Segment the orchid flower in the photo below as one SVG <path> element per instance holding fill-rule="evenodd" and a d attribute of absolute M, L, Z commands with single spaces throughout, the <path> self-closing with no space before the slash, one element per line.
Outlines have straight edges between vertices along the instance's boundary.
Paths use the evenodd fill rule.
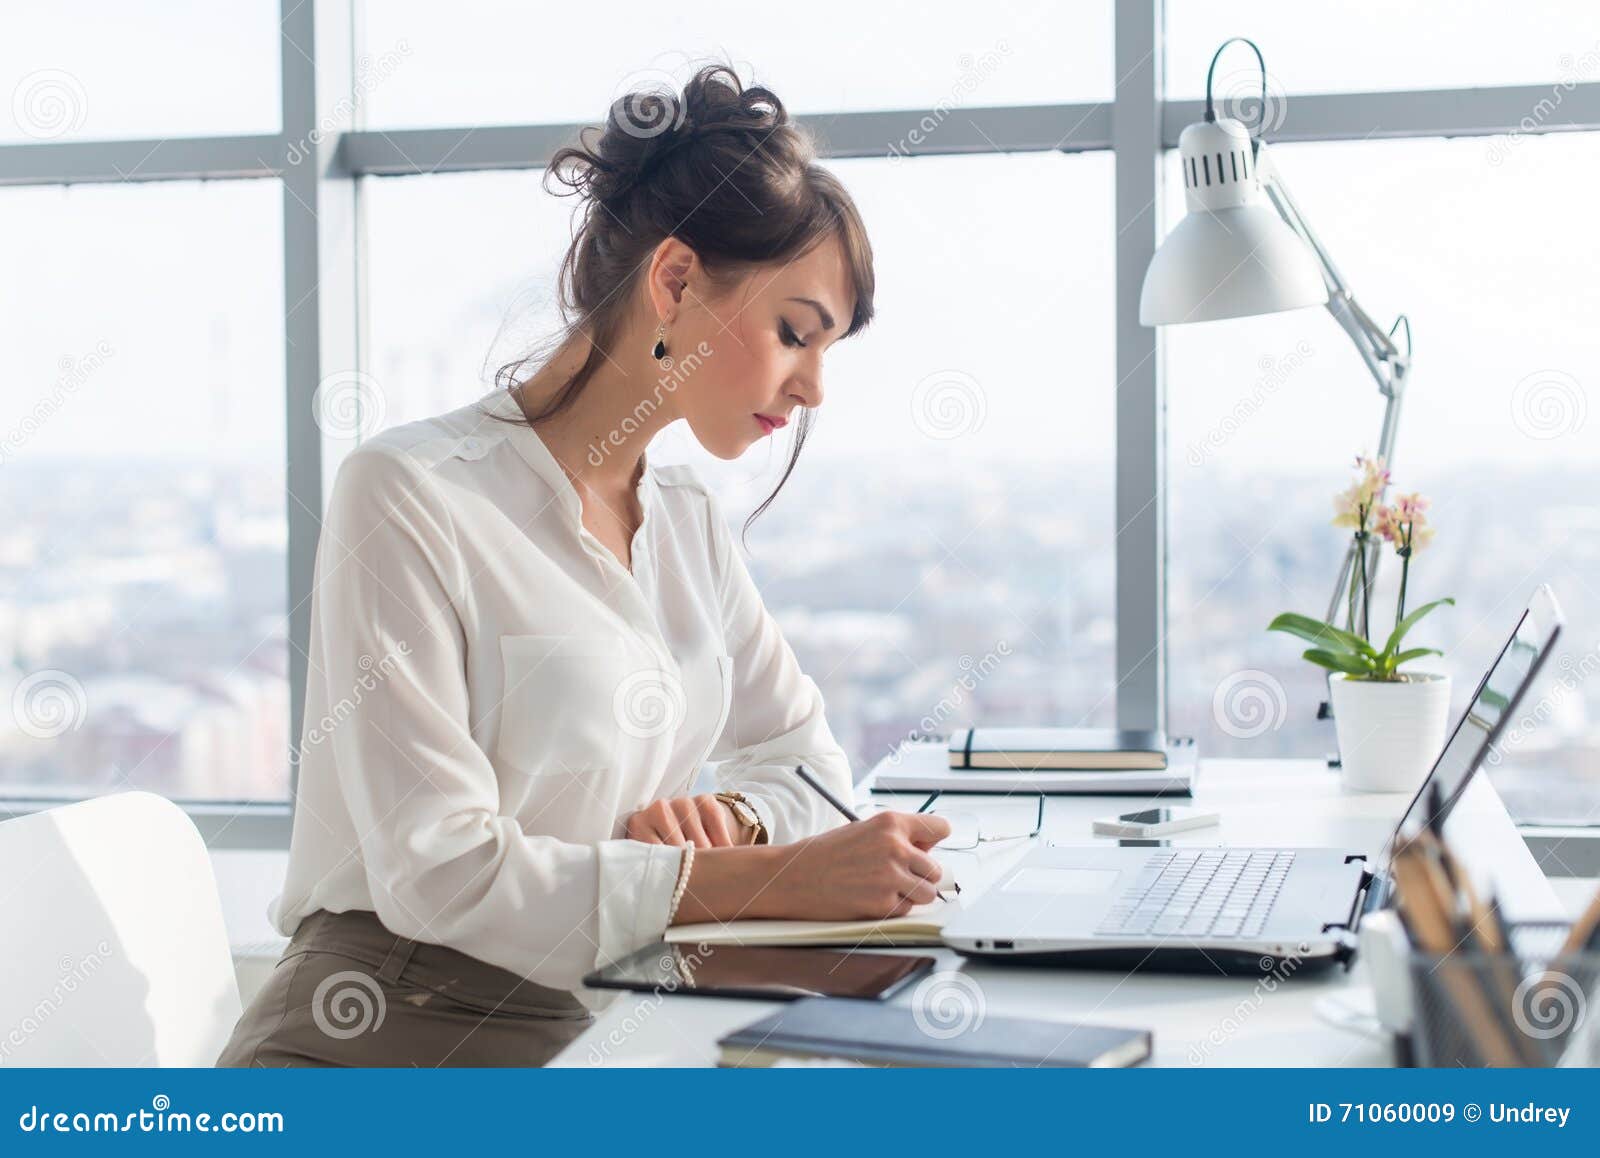
<path fill-rule="evenodd" d="M 1355 567 L 1351 570 L 1347 615 L 1350 629 L 1358 629 L 1364 639 L 1367 633 L 1369 621 L 1369 578 L 1367 574 L 1367 547 L 1369 523 L 1390 481 L 1390 474 L 1382 456 L 1370 457 L 1357 455 L 1354 466 L 1360 473 L 1358 479 L 1334 498 L 1335 514 L 1331 525 L 1355 530 Z"/>
<path fill-rule="evenodd" d="M 1268 629 L 1294 634 L 1315 645 L 1302 654 L 1307 660 L 1353 678 L 1396 680 L 1400 665 L 1422 656 L 1443 654 L 1432 648 L 1401 649 L 1402 641 L 1412 626 L 1439 606 L 1455 603 L 1450 598 L 1435 600 L 1406 615 L 1405 600 L 1412 556 L 1430 543 L 1436 533 L 1427 516 L 1430 501 L 1416 492 L 1398 496 L 1391 505 L 1381 502 L 1391 477 L 1382 457 L 1360 456 L 1354 461 L 1360 477 L 1334 497 L 1333 525 L 1355 530 L 1355 565 L 1352 571 L 1347 630 L 1303 615 L 1286 613 L 1274 619 Z M 1367 639 L 1369 587 L 1366 545 L 1373 534 L 1392 545 L 1401 560 L 1401 575 L 1394 628 L 1381 651 Z"/>
<path fill-rule="evenodd" d="M 1398 545 L 1399 528 L 1396 518 L 1396 512 L 1395 508 L 1385 504 L 1378 507 L 1374 513 L 1373 532 L 1387 542 Z"/>

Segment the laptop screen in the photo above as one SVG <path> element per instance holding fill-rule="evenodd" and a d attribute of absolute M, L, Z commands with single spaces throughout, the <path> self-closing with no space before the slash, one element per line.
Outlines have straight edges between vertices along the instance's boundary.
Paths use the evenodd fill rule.
<path fill-rule="evenodd" d="M 1491 744 L 1501 735 L 1510 717 L 1552 646 L 1560 630 L 1561 614 L 1549 587 L 1541 585 L 1520 617 L 1517 626 L 1480 683 L 1427 778 L 1402 817 L 1385 851 L 1385 862 L 1399 837 L 1412 835 L 1429 823 L 1428 804 L 1433 784 L 1439 784 L 1440 813 L 1436 819 L 1441 825 L 1460 797 Z"/>

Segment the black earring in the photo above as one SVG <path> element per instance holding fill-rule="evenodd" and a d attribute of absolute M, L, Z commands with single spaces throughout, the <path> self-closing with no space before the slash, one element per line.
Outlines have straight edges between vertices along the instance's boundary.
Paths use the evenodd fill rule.
<path fill-rule="evenodd" d="M 665 333 L 665 323 L 663 322 L 658 326 L 657 339 L 652 349 L 652 357 L 658 361 L 663 360 L 666 356 L 666 348 L 664 339 Z"/>

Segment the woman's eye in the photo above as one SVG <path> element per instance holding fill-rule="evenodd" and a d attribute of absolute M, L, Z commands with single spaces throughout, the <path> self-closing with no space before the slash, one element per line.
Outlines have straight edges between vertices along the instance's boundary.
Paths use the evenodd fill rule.
<path fill-rule="evenodd" d="M 780 319 L 780 338 L 784 344 L 793 347 L 804 348 L 808 344 L 802 341 L 786 319 Z"/>

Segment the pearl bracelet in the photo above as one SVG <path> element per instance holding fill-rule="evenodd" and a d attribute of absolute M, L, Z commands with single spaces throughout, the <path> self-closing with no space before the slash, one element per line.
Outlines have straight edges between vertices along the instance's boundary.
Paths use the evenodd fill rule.
<path fill-rule="evenodd" d="M 676 885 L 672 895 L 666 924 L 670 927 L 674 920 L 687 889 L 695 851 L 694 844 L 686 844 L 683 848 L 683 853 Z"/>

